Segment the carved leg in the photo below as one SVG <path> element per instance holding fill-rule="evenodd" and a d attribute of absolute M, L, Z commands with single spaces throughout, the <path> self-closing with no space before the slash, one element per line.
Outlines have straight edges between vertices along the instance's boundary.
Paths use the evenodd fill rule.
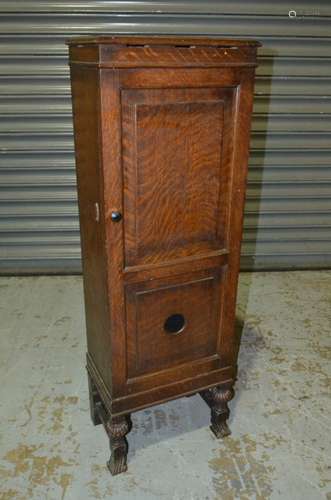
<path fill-rule="evenodd" d="M 98 410 L 98 406 L 102 405 L 102 403 L 95 384 L 94 383 L 89 373 L 88 374 L 89 398 L 90 404 L 90 412 L 92 421 L 94 425 L 98 425 L 102 423 L 101 419 L 100 418 Z"/>
<path fill-rule="evenodd" d="M 110 441 L 111 455 L 110 459 L 107 463 L 108 468 L 113 476 L 127 470 L 127 462 L 128 444 L 125 435 L 130 431 L 132 426 L 130 416 L 124 416 L 114 417 L 109 419 L 105 426 Z"/>
<path fill-rule="evenodd" d="M 222 438 L 232 434 L 226 422 L 229 417 L 230 412 L 227 403 L 233 398 L 234 394 L 234 390 L 231 388 L 222 388 L 222 386 L 217 386 L 202 392 L 201 395 L 206 402 L 211 408 L 211 424 L 210 428 L 214 434 L 218 438 Z"/>

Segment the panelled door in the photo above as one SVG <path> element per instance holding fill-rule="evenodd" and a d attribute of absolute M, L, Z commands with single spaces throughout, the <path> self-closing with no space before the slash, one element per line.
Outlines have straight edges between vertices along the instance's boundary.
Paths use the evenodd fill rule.
<path fill-rule="evenodd" d="M 236 102 L 236 86 L 177 87 L 171 88 L 125 88 L 121 90 L 121 129 L 122 145 L 124 270 L 126 277 L 135 272 L 136 278 L 125 285 L 127 374 L 128 382 L 137 390 L 147 387 L 149 379 L 155 386 L 155 375 L 164 383 L 223 368 L 220 336 L 223 306 L 225 270 L 219 263 L 219 258 L 228 254 L 229 217 L 234 146 L 233 142 Z"/>

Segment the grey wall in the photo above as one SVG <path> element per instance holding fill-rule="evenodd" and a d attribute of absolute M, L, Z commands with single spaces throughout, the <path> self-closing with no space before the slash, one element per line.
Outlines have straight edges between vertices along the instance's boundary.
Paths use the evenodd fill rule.
<path fill-rule="evenodd" d="M 91 1 L 12 0 L 0 2 L 0 246 L 0 263 L 2 272 L 38 272 L 76 271 L 80 269 L 79 233 L 76 198 L 70 93 L 65 39 L 74 35 L 117 32 L 126 33 L 200 34 L 258 38 L 263 44 L 257 77 L 245 221 L 242 267 L 248 269 L 304 267 L 325 267 L 331 265 L 331 171 L 330 167 L 331 149 L 331 3 L 327 1 L 200 1 Z"/>

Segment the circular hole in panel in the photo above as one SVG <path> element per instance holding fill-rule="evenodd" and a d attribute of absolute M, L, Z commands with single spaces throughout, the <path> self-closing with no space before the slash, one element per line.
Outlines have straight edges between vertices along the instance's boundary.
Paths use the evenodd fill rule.
<path fill-rule="evenodd" d="M 181 314 L 175 313 L 177 314 L 173 314 L 167 318 L 164 324 L 164 330 L 169 333 L 173 334 L 177 334 L 181 332 L 182 332 L 185 327 L 185 319 L 183 315 Z"/>

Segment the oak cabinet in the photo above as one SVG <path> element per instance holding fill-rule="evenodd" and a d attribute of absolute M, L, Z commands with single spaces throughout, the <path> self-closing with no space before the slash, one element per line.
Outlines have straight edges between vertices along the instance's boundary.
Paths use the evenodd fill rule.
<path fill-rule="evenodd" d="M 111 457 L 108 466 L 113 475 L 126 470 L 127 442 L 125 436 L 131 428 L 130 414 L 136 410 L 186 395 L 200 393 L 211 409 L 211 429 L 218 438 L 230 433 L 226 423 L 229 413 L 227 403 L 232 397 L 237 368 L 238 341 L 234 329 L 237 281 L 238 277 L 254 79 L 258 43 L 253 41 L 171 37 L 139 37 L 107 36 L 103 37 L 74 39 L 69 42 L 84 284 L 88 352 L 87 361 L 92 419 L 95 424 L 103 423 L 110 439 Z"/>

